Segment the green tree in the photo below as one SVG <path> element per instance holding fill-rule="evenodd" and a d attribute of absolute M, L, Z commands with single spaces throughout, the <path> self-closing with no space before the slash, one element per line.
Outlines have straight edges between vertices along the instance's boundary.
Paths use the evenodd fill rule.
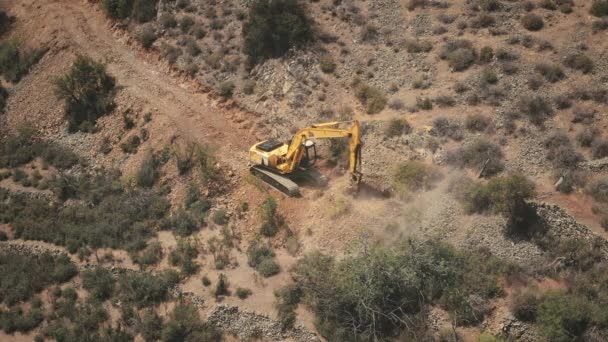
<path fill-rule="evenodd" d="M 90 58 L 79 54 L 70 70 L 67 74 L 57 79 L 55 83 L 55 90 L 58 98 L 65 102 L 65 115 L 69 125 L 69 131 L 74 132 L 79 130 L 86 131 L 92 131 L 98 117 L 108 114 L 114 109 L 115 83 L 115 79 L 107 73 L 105 64 L 97 62 Z"/>
<path fill-rule="evenodd" d="M 296 0 L 256 0 L 250 7 L 248 20 L 243 24 L 242 34 L 244 38 L 244 47 L 245 51 L 249 57 L 249 61 L 253 64 L 261 62 L 266 59 L 279 57 L 286 53 L 291 47 L 298 47 L 311 40 L 313 36 L 311 25 L 311 19 L 306 15 L 304 7 Z"/>

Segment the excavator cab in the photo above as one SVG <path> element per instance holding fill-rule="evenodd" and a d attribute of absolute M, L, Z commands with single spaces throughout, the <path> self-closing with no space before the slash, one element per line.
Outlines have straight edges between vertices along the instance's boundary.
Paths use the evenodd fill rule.
<path fill-rule="evenodd" d="M 315 164 L 317 157 L 316 143 L 314 141 L 310 140 L 306 140 L 304 143 L 305 153 L 300 164 L 301 167 L 306 168 L 313 166 Z"/>

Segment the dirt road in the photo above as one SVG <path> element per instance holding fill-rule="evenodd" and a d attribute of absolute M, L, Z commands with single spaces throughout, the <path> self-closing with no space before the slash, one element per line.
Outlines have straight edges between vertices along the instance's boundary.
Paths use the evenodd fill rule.
<path fill-rule="evenodd" d="M 26 0 L 7 4 L 11 13 L 17 16 L 19 22 L 16 34 L 19 40 L 38 41 L 42 44 L 52 43 L 51 53 L 66 50 L 78 54 L 85 54 L 95 59 L 107 61 L 109 71 L 117 80 L 118 85 L 132 98 L 137 99 L 160 115 L 166 116 L 177 131 L 179 136 L 187 141 L 204 142 L 216 147 L 219 156 L 228 156 L 220 160 L 236 169 L 242 168 L 245 163 L 245 152 L 254 139 L 250 129 L 238 124 L 252 118 L 252 114 L 242 112 L 235 108 L 230 108 L 220 101 L 196 89 L 196 81 L 182 78 L 172 74 L 171 70 L 159 60 L 155 53 L 142 50 L 137 44 L 129 44 L 130 38 L 121 31 L 113 28 L 98 5 L 80 0 Z"/>

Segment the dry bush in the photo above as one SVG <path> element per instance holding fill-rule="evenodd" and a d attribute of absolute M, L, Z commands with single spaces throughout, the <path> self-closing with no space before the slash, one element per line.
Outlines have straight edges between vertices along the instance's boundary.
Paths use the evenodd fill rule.
<path fill-rule="evenodd" d="M 429 5 L 429 0 L 409 0 L 409 1 L 407 4 L 407 9 L 411 11 L 419 7 L 422 8 L 424 8 Z"/>
<path fill-rule="evenodd" d="M 471 41 L 463 39 L 448 41 L 442 48 L 439 53 L 440 58 L 448 61 L 448 65 L 455 71 L 461 71 L 465 70 L 474 63 L 477 57 L 477 54 Z"/>
<path fill-rule="evenodd" d="M 537 31 L 541 30 L 544 26 L 544 23 L 541 17 L 535 14 L 531 13 L 524 15 L 521 20 L 522 26 L 528 30 L 531 31 Z"/>
<path fill-rule="evenodd" d="M 535 66 L 535 71 L 539 73 L 544 76 L 547 81 L 553 83 L 557 82 L 565 78 L 565 75 L 561 67 L 557 64 L 553 63 L 541 62 Z"/>
<path fill-rule="evenodd" d="M 235 88 L 235 82 L 231 80 L 226 80 L 228 81 L 221 82 L 218 87 L 217 90 L 218 95 L 227 98 L 232 96 Z"/>
<path fill-rule="evenodd" d="M 554 113 L 553 109 L 550 102 L 543 97 L 536 95 L 538 96 L 522 96 L 519 101 L 518 106 L 519 111 L 529 118 L 532 123 L 536 125 L 542 125 L 547 118 L 551 117 Z"/>
<path fill-rule="evenodd" d="M 433 120 L 433 131 L 438 135 L 444 137 L 448 137 L 452 139 L 457 141 L 462 140 L 463 136 L 462 128 L 460 122 L 455 120 L 451 120 L 445 117 L 439 117 Z"/>
<path fill-rule="evenodd" d="M 582 53 L 574 53 L 567 56 L 564 61 L 565 65 L 573 69 L 582 71 L 585 74 L 589 73 L 593 70 L 594 66 L 593 61 L 589 57 Z"/>
<path fill-rule="evenodd" d="M 527 322 L 531 322 L 535 320 L 539 305 L 541 300 L 539 295 L 532 289 L 526 289 L 517 293 L 516 293 L 511 304 L 511 311 L 516 318 L 523 321 Z"/>
<path fill-rule="evenodd" d="M 384 133 L 386 137 L 393 137 L 411 133 L 412 128 L 408 122 L 404 119 L 391 119 L 385 129 Z"/>
<path fill-rule="evenodd" d="M 591 149 L 592 155 L 594 159 L 598 159 L 606 157 L 608 157 L 608 140 L 602 139 L 603 138 L 598 138 L 593 141 L 591 145 Z"/>
<path fill-rule="evenodd" d="M 586 128 L 581 131 L 576 135 L 576 139 L 580 146 L 585 147 L 591 147 L 592 144 L 594 140 L 598 137 L 600 132 L 597 128 L 593 127 L 591 128 Z"/>
<path fill-rule="evenodd" d="M 480 14 L 472 19 L 470 24 L 472 28 L 478 29 L 479 28 L 485 28 L 490 27 L 495 25 L 496 20 L 494 16 L 490 14 L 486 13 L 480 13 Z"/>
<path fill-rule="evenodd" d="M 504 168 L 502 160 L 503 156 L 501 148 L 495 144 L 482 138 L 480 138 L 474 141 L 454 150 L 448 152 L 447 159 L 448 163 L 461 167 L 468 167 L 479 171 L 485 164 L 485 170 L 482 176 L 489 177 L 499 172 Z"/>
<path fill-rule="evenodd" d="M 490 119 L 487 117 L 481 114 L 468 114 L 465 120 L 465 126 L 467 130 L 474 132 L 481 132 L 485 130 L 488 126 L 490 123 Z"/>
<path fill-rule="evenodd" d="M 329 74 L 334 72 L 336 68 L 336 64 L 331 55 L 329 54 L 324 54 L 319 58 L 319 62 L 320 66 L 322 72 Z"/>
<path fill-rule="evenodd" d="M 163 12 L 165 13 L 162 13 L 159 19 L 160 25 L 164 28 L 166 29 L 171 28 L 175 28 L 177 25 L 177 21 L 172 13 L 168 12 Z"/>
<path fill-rule="evenodd" d="M 406 50 L 410 53 L 420 53 L 424 52 L 424 53 L 428 52 L 432 49 L 432 45 L 430 42 L 422 40 L 416 39 L 406 39 L 405 44 Z"/>
<path fill-rule="evenodd" d="M 368 114 L 373 114 L 381 112 L 387 104 L 388 100 L 385 93 L 380 89 L 366 84 L 357 78 L 353 83 L 353 86 L 355 90 L 355 95 L 363 105 L 365 105 Z"/>
<path fill-rule="evenodd" d="M 140 29 L 137 35 L 137 37 L 140 42 L 145 49 L 149 49 L 157 39 L 157 36 L 153 26 L 149 24 L 144 24 Z"/>
<path fill-rule="evenodd" d="M 571 121 L 573 123 L 580 123 L 588 125 L 594 123 L 595 119 L 596 112 L 592 110 L 578 107 L 573 110 L 573 117 Z"/>

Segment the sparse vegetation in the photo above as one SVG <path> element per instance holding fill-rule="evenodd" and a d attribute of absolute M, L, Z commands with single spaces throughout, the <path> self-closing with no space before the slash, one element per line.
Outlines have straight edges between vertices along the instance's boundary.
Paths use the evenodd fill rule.
<path fill-rule="evenodd" d="M 400 136 L 404 134 L 409 134 L 412 130 L 412 129 L 408 122 L 404 119 L 393 119 L 388 122 L 387 128 L 386 126 L 385 131 L 385 136 L 390 138 L 391 137 Z"/>
<path fill-rule="evenodd" d="M 579 70 L 585 74 L 587 74 L 594 70 L 594 63 L 592 59 L 586 55 L 582 53 L 574 53 L 567 56 L 564 61 L 565 65 L 572 69 Z"/>
<path fill-rule="evenodd" d="M 94 130 L 96 121 L 98 117 L 108 114 L 114 109 L 115 79 L 106 72 L 106 66 L 87 57 L 80 55 L 77 58 L 69 72 L 65 75 L 57 79 L 55 87 L 57 96 L 65 102 L 65 115 L 68 122 L 68 127 L 71 132 L 80 131 L 86 131 L 90 132 Z"/>
<path fill-rule="evenodd" d="M 543 75 L 548 82 L 554 83 L 561 80 L 565 78 L 565 74 L 560 66 L 556 64 L 548 63 L 543 62 L 536 65 L 535 70 L 542 75 Z"/>
<path fill-rule="evenodd" d="M 33 254 L 27 254 L 10 251 L 2 251 L 0 254 L 0 301 L 5 304 L 11 306 L 23 301 L 30 299 L 33 295 L 54 284 L 60 284 L 67 281 L 77 274 L 77 270 L 75 266 L 66 255 L 61 255 L 55 256 L 49 253 Z"/>
<path fill-rule="evenodd" d="M 232 96 L 235 88 L 235 84 L 232 80 L 228 80 L 223 82 L 219 85 L 217 90 L 218 94 L 219 95 L 223 97 L 228 98 Z"/>
<path fill-rule="evenodd" d="M 260 239 L 256 239 L 252 241 L 248 249 L 247 248 L 248 264 L 249 266 L 255 268 L 261 275 L 265 277 L 269 277 L 279 273 L 280 269 L 279 266 L 274 259 L 275 255 L 274 251 L 271 247 L 263 243 Z"/>
<path fill-rule="evenodd" d="M 169 255 L 169 261 L 171 265 L 178 266 L 180 267 L 183 274 L 187 275 L 191 275 L 197 272 L 199 267 L 197 263 L 193 260 L 198 256 L 198 251 L 195 245 L 190 242 L 186 240 L 179 240 L 176 248 L 171 251 Z"/>
<path fill-rule="evenodd" d="M 528 117 L 533 124 L 538 125 L 542 125 L 546 119 L 554 114 L 553 108 L 551 104 L 548 100 L 543 97 L 537 95 L 535 96 L 522 96 L 518 103 L 518 107 L 521 112 Z"/>
<path fill-rule="evenodd" d="M 323 54 L 319 59 L 319 64 L 322 72 L 327 73 L 329 74 L 334 72 L 336 68 L 336 64 L 330 54 Z"/>
<path fill-rule="evenodd" d="M 440 116 L 433 120 L 433 132 L 442 137 L 448 137 L 454 140 L 458 141 L 462 139 L 463 135 L 462 128 L 460 122 L 446 118 L 447 117 Z"/>
<path fill-rule="evenodd" d="M 0 45 L 0 75 L 6 80 L 13 83 L 17 83 L 29 72 L 30 68 L 40 60 L 46 52 L 46 48 L 42 48 L 33 50 L 25 50 L 21 48 L 14 42 L 2 42 Z"/>
<path fill-rule="evenodd" d="M 477 58 L 477 53 L 471 41 L 462 39 L 459 39 L 450 41 L 443 46 L 439 54 L 440 58 L 447 60 L 449 66 L 455 71 L 461 71 L 465 70 L 474 63 Z"/>
<path fill-rule="evenodd" d="M 55 143 L 49 142 L 36 137 L 37 134 L 31 126 L 26 125 L 19 128 L 17 134 L 8 136 L 4 140 L 0 140 L 0 167 L 12 168 L 21 166 L 30 162 L 37 158 L 42 158 L 44 162 L 61 170 L 70 168 L 79 162 L 79 157 L 69 150 Z"/>
<path fill-rule="evenodd" d="M 501 148 L 495 144 L 482 138 L 480 138 L 474 141 L 454 150 L 448 152 L 448 163 L 461 167 L 466 166 L 480 172 L 481 176 L 489 177 L 503 170 L 503 164 L 502 160 L 503 154 Z"/>
<path fill-rule="evenodd" d="M 388 101 L 386 94 L 382 90 L 366 84 L 362 80 L 357 79 L 353 82 L 353 86 L 355 91 L 355 95 L 360 102 L 365 106 L 368 114 L 375 114 L 381 112 L 385 107 Z"/>
<path fill-rule="evenodd" d="M 468 114 L 465 120 L 465 126 L 467 130 L 475 132 L 481 132 L 485 130 L 488 126 L 490 123 L 490 119 L 487 117 L 481 114 Z"/>
<path fill-rule="evenodd" d="M 417 161 L 406 161 L 408 162 L 403 162 L 398 165 L 393 175 L 393 184 L 398 193 L 406 194 L 410 192 L 422 190 L 430 190 L 440 177 L 440 173 L 431 166 Z"/>

